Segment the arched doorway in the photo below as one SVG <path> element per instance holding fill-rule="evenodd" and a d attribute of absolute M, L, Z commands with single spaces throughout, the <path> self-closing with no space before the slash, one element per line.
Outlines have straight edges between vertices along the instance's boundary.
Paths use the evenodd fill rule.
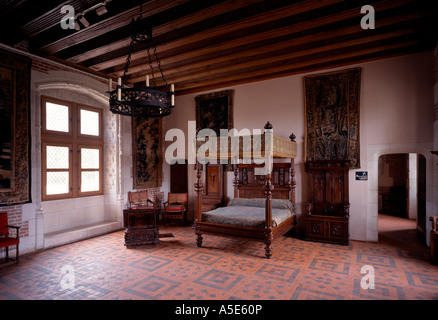
<path fill-rule="evenodd" d="M 378 242 L 378 182 L 379 168 L 378 163 L 379 157 L 386 154 L 407 153 L 415 153 L 423 156 L 425 160 L 424 168 L 425 166 L 426 184 L 425 190 L 433 190 L 434 164 L 435 164 L 431 153 L 432 147 L 430 144 L 412 144 L 405 144 L 389 145 L 385 144 L 379 145 L 368 145 L 367 152 L 367 164 L 369 179 L 367 189 L 367 208 L 366 231 L 366 237 L 367 241 Z M 433 192 L 425 192 L 425 204 L 426 208 L 431 208 L 433 207 Z M 428 209 L 427 209 L 426 214 L 426 222 L 433 213 Z M 426 231 L 426 236 L 430 231 L 430 223 L 426 223 L 425 227 Z M 426 237 L 427 246 L 429 246 L 429 237 Z"/>
<path fill-rule="evenodd" d="M 379 241 L 383 241 L 390 242 L 405 246 L 415 246 L 419 248 L 425 246 L 426 240 L 426 191 L 426 160 L 424 156 L 414 153 L 393 153 L 381 155 L 378 160 L 378 233 Z"/>

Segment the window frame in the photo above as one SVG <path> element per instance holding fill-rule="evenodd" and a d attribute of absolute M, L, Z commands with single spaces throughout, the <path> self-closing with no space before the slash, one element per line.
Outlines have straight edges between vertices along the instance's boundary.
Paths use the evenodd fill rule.
<path fill-rule="evenodd" d="M 78 106 L 77 115 L 77 120 L 78 124 L 77 129 L 77 134 L 80 139 L 85 141 L 88 140 L 103 140 L 103 130 L 102 126 L 103 120 L 102 122 L 103 116 L 103 110 L 99 108 L 87 106 L 78 103 L 77 108 Z M 96 112 L 99 114 L 99 134 L 97 137 L 92 135 L 82 134 L 80 130 L 81 128 L 80 119 L 81 121 L 81 115 L 80 110 L 85 110 L 89 111 Z"/>
<path fill-rule="evenodd" d="M 103 180 L 104 170 L 103 166 L 104 162 L 103 119 L 103 109 L 76 103 L 46 96 L 41 96 L 41 172 L 42 176 L 41 181 L 42 182 L 41 191 L 42 201 L 47 201 L 76 198 L 100 195 L 104 195 Z M 69 146 L 70 150 L 69 161 L 69 194 L 63 194 L 47 195 L 47 172 L 68 171 L 63 169 L 47 169 L 47 146 Z M 69 132 L 49 130 L 46 127 L 46 103 L 53 103 L 68 106 L 69 110 Z M 97 112 L 99 116 L 99 125 L 98 136 L 81 134 L 81 125 L 80 118 L 81 110 Z M 81 148 L 99 149 L 99 169 L 83 170 L 81 167 Z M 83 171 L 99 171 L 99 190 L 82 192 L 81 189 L 81 176 Z"/>
<path fill-rule="evenodd" d="M 42 166 L 43 170 L 42 179 L 41 177 L 42 185 L 42 194 L 48 199 L 52 200 L 68 198 L 73 198 L 73 190 L 72 186 L 73 174 L 72 166 L 73 160 L 73 154 L 72 150 L 73 148 L 72 144 L 53 141 L 46 142 L 42 142 L 42 162 L 45 166 Z M 47 146 L 62 147 L 69 147 L 69 169 L 51 169 L 47 168 Z M 47 173 L 50 172 L 66 172 L 66 170 L 69 174 L 69 180 L 68 193 L 56 194 L 47 195 Z"/>
<path fill-rule="evenodd" d="M 103 194 L 103 145 L 91 144 L 86 144 L 82 143 L 77 146 L 78 162 L 77 168 L 78 172 L 77 177 L 78 181 L 77 186 L 77 197 L 83 197 Z M 99 149 L 99 169 L 88 169 L 90 168 L 83 169 L 81 163 L 81 158 L 82 154 L 81 150 L 82 148 L 95 149 Z M 82 179 L 82 172 L 93 172 L 98 170 L 99 174 L 99 191 L 84 191 L 86 192 L 81 191 Z"/>
<path fill-rule="evenodd" d="M 42 137 L 47 135 L 51 136 L 53 135 L 67 137 L 73 138 L 73 126 L 72 124 L 73 120 L 73 116 L 72 103 L 58 99 L 42 96 L 41 103 L 41 131 Z M 52 103 L 67 106 L 69 109 L 69 128 L 68 132 L 57 131 L 46 129 L 47 125 L 46 120 L 46 103 Z"/>

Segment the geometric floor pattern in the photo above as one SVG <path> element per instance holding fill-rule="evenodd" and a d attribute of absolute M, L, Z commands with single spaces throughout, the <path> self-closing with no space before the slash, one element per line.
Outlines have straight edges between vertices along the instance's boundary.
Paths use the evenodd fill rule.
<path fill-rule="evenodd" d="M 284 236 L 274 241 L 273 257 L 269 260 L 264 257 L 264 243 L 244 238 L 204 235 L 203 248 L 196 247 L 196 238 L 191 227 L 170 226 L 159 231 L 172 232 L 176 238 L 168 238 L 155 245 L 150 245 L 127 249 L 124 245 L 124 230 L 31 254 L 20 256 L 20 263 L 0 267 L 0 300 L 242 300 L 438 300 L 438 266 L 431 264 L 428 249 L 419 250 L 406 247 L 398 247 L 391 243 L 372 243 L 353 241 L 347 246 L 306 241 L 289 236 Z"/>

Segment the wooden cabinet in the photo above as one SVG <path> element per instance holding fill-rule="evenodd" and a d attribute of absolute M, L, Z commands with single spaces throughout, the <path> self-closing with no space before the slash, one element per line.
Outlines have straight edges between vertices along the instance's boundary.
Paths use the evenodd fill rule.
<path fill-rule="evenodd" d="M 160 208 L 151 207 L 150 208 L 132 209 L 127 209 L 123 210 L 124 227 L 126 228 L 125 233 L 125 245 L 128 249 L 134 246 L 149 244 L 155 244 L 159 242 L 159 233 L 157 223 L 157 217 L 159 214 Z"/>
<path fill-rule="evenodd" d="M 306 214 L 306 239 L 309 240 L 345 244 L 349 244 L 349 207 L 350 209 L 348 180 L 349 164 L 348 160 L 329 160 L 325 161 L 310 161 L 306 162 L 306 171 L 308 175 L 308 200 Z"/>

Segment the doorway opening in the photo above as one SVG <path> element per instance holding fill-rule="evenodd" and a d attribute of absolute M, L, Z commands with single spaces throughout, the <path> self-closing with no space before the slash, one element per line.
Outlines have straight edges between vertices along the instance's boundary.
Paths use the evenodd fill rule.
<path fill-rule="evenodd" d="M 170 193 L 188 193 L 188 167 L 187 162 L 186 160 L 178 162 L 172 163 L 171 162 L 170 169 Z"/>
<path fill-rule="evenodd" d="M 404 247 L 415 247 L 419 249 L 426 249 L 426 160 L 424 156 L 414 153 L 404 153 L 402 154 L 385 154 L 379 157 L 378 162 L 378 233 L 379 241 L 391 242 L 396 245 Z"/>

